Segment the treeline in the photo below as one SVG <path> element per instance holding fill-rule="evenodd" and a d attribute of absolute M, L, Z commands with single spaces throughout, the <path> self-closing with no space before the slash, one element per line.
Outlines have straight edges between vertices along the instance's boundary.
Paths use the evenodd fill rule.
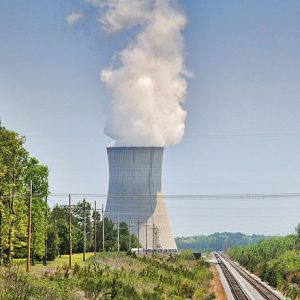
<path fill-rule="evenodd" d="M 248 270 L 258 275 L 262 280 L 279 289 L 291 299 L 299 299 L 300 295 L 300 226 L 298 226 L 296 230 L 296 234 L 289 235 L 284 237 L 275 237 L 264 240 L 254 245 L 242 247 L 233 247 L 228 250 L 228 255 L 233 259 L 237 261 Z"/>
<path fill-rule="evenodd" d="M 9 130 L 2 126 L 0 121 L 0 265 L 12 263 L 12 259 L 26 257 L 27 253 L 29 188 L 30 182 L 32 182 L 32 219 L 31 242 L 32 264 L 34 264 L 35 259 L 46 260 L 46 252 L 48 260 L 53 260 L 57 255 L 69 253 L 69 212 L 67 207 L 57 205 L 51 210 L 48 206 L 46 200 L 49 193 L 48 174 L 48 167 L 39 163 L 38 159 L 32 157 L 24 147 L 25 139 L 17 133 Z M 73 252 L 83 252 L 83 222 L 84 218 L 83 201 L 72 207 L 72 228 Z M 117 249 L 117 231 L 110 220 L 105 219 L 105 250 L 112 251 Z M 94 216 L 91 210 L 90 204 L 86 201 L 86 212 L 85 216 L 86 224 L 86 233 L 87 251 L 91 251 L 93 247 L 93 235 L 92 220 Z M 120 250 L 128 250 L 129 238 L 129 232 L 127 224 L 121 222 L 120 227 Z M 96 232 L 97 250 L 102 249 L 102 224 L 100 221 L 100 214 L 96 211 Z M 137 238 L 132 236 L 132 247 L 137 247 Z"/>
<path fill-rule="evenodd" d="M 28 196 L 30 180 L 33 184 L 32 227 L 32 240 L 33 250 L 36 255 L 42 255 L 44 250 L 44 240 L 46 229 L 45 212 L 47 208 L 44 199 L 48 193 L 48 167 L 40 164 L 36 158 L 30 156 L 24 147 L 25 138 L 20 136 L 18 133 L 5 129 L 0 122 L 0 263 L 11 263 L 13 257 L 22 257 L 26 255 L 27 228 L 28 216 Z"/>
<path fill-rule="evenodd" d="M 86 251 L 90 252 L 94 251 L 94 230 L 96 229 L 96 251 L 102 251 L 103 247 L 102 223 L 100 213 L 96 211 L 96 217 L 89 202 L 81 201 L 72 207 L 72 215 L 71 219 L 72 225 L 72 249 L 73 253 L 82 253 L 84 250 L 84 225 L 86 229 Z M 53 260 L 57 255 L 68 254 L 70 249 L 69 242 L 69 208 L 66 206 L 55 205 L 49 214 L 47 236 L 48 252 L 47 256 L 48 260 Z M 118 246 L 117 242 L 118 238 L 118 231 L 116 225 L 113 221 L 105 218 L 104 223 L 104 251 L 118 251 Z M 120 251 L 129 251 L 129 245 L 133 248 L 138 247 L 138 241 L 136 236 L 132 234 L 130 235 L 128 224 L 124 222 L 120 222 L 119 227 L 119 243 Z"/>
<path fill-rule="evenodd" d="M 224 233 L 214 233 L 207 236 L 205 235 L 201 235 L 186 237 L 177 237 L 176 240 L 177 246 L 179 250 L 192 249 L 190 250 L 197 251 L 209 252 L 212 251 L 226 251 L 229 247 L 234 246 L 241 246 L 253 244 L 267 237 L 266 236 L 253 234 L 254 235 L 247 235 L 240 233 L 222 232 Z"/>

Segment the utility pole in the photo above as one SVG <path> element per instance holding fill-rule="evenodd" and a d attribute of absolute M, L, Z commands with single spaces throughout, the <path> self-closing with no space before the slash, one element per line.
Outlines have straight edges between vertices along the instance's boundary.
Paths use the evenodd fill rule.
<path fill-rule="evenodd" d="M 118 215 L 117 220 L 117 222 L 112 223 L 115 225 L 117 225 L 117 250 L 119 253 L 120 249 L 120 235 L 119 220 L 119 212 L 116 214 Z"/>
<path fill-rule="evenodd" d="M 96 255 L 96 200 L 94 203 L 94 259 Z"/>
<path fill-rule="evenodd" d="M 72 215 L 71 200 L 71 196 L 69 193 L 69 268 L 72 268 Z"/>
<path fill-rule="evenodd" d="M 44 242 L 44 256 L 43 265 L 46 266 L 47 264 L 47 237 L 48 221 L 48 210 L 47 199 L 47 195 L 45 198 L 45 225 L 46 223 Z"/>
<path fill-rule="evenodd" d="M 149 225 L 148 225 L 147 221 L 145 225 L 146 229 L 146 254 L 148 254 L 148 226 L 151 226 Z"/>
<path fill-rule="evenodd" d="M 85 263 L 86 257 L 86 201 L 84 197 L 83 204 L 83 260 Z"/>
<path fill-rule="evenodd" d="M 129 226 L 128 224 L 129 230 L 129 246 L 128 250 L 131 251 L 131 227 L 133 227 L 133 225 L 131 225 L 131 220 L 129 220 Z"/>
<path fill-rule="evenodd" d="M 161 246 L 159 242 L 159 228 L 160 227 L 156 226 L 156 237 L 155 235 L 156 239 L 156 248 L 159 249 L 161 248 Z"/>
<path fill-rule="evenodd" d="M 140 224 L 143 222 L 141 222 L 139 217 L 138 216 L 138 221 L 136 222 L 138 226 L 138 254 L 140 254 L 140 229 L 139 231 L 140 227 Z"/>
<path fill-rule="evenodd" d="M 118 215 L 117 228 L 117 250 L 119 253 L 120 249 L 120 230 L 119 213 L 118 211 Z"/>
<path fill-rule="evenodd" d="M 154 254 L 155 250 L 155 230 L 156 228 L 154 222 L 152 225 L 152 228 L 151 228 L 153 232 L 152 233 L 152 254 Z"/>
<path fill-rule="evenodd" d="M 31 251 L 30 253 L 31 247 L 31 222 L 32 214 L 31 216 L 32 210 L 32 180 L 30 181 L 29 192 L 29 197 L 28 214 L 28 231 L 27 248 L 27 266 L 26 270 L 29 274 L 30 270 L 30 263 Z"/>
<path fill-rule="evenodd" d="M 102 205 L 102 210 L 101 208 L 102 216 L 102 251 L 105 252 L 105 243 L 104 245 L 105 241 L 105 223 L 104 225 L 105 221 L 104 208 L 103 203 Z"/>
<path fill-rule="evenodd" d="M 138 254 L 140 254 L 140 234 L 139 229 L 140 225 L 139 227 L 140 223 L 139 218 L 138 216 L 138 224 L 137 222 L 138 226 Z"/>

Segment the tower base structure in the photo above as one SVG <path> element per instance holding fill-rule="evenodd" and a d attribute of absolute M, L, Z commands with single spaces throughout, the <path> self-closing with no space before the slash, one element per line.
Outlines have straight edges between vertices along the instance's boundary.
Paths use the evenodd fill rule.
<path fill-rule="evenodd" d="M 150 252 L 177 252 L 177 247 L 172 232 L 161 189 L 162 160 L 164 147 L 107 147 L 109 167 L 109 187 L 106 207 L 107 217 L 115 222 L 119 219 L 120 222 L 125 222 L 132 225 L 131 232 L 137 235 L 142 246 Z"/>

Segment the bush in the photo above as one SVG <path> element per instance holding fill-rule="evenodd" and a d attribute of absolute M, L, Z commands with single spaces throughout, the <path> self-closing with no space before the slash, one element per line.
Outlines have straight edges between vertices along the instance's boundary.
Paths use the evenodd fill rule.
<path fill-rule="evenodd" d="M 271 285 L 280 289 L 284 293 L 292 299 L 296 299 L 300 293 L 300 261 L 296 235 L 290 235 L 285 237 L 276 237 L 264 240 L 255 245 L 244 247 L 235 247 L 228 250 L 228 255 L 239 262 L 239 263 L 250 271 L 259 275 L 262 280 L 267 282 Z"/>
<path fill-rule="evenodd" d="M 21 270 L 17 267 L 13 267 L 9 268 L 0 268 L 0 300 L 27 300 L 31 299 L 52 300 L 52 299 L 59 300 L 68 300 L 75 299 L 72 294 L 69 290 L 65 285 L 64 279 L 60 278 L 57 282 L 54 277 L 51 278 L 55 280 L 46 280 L 50 278 L 47 277 L 40 278 L 30 275 Z"/>

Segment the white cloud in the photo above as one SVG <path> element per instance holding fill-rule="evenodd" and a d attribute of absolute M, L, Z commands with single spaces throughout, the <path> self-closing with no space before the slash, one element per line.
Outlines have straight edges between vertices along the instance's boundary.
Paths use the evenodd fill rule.
<path fill-rule="evenodd" d="M 85 16 L 84 12 L 80 11 L 76 11 L 78 12 L 73 12 L 67 16 L 66 15 L 66 20 L 69 25 L 71 25 L 71 26 L 76 24 L 84 19 L 85 19 L 86 16 Z"/>
<path fill-rule="evenodd" d="M 118 66 L 102 69 L 101 78 L 105 83 L 111 93 L 111 100 L 105 128 L 105 132 L 116 141 L 117 145 L 134 146 L 167 146 L 179 143 L 184 133 L 186 113 L 182 106 L 186 94 L 187 84 L 185 77 L 191 76 L 184 63 L 184 46 L 183 37 L 181 32 L 187 21 L 183 12 L 177 8 L 172 0 L 86 0 L 95 7 L 99 13 L 98 20 L 106 32 L 113 33 L 128 29 L 138 25 L 135 38 L 129 42 L 128 46 L 118 53 L 119 61 Z"/>

